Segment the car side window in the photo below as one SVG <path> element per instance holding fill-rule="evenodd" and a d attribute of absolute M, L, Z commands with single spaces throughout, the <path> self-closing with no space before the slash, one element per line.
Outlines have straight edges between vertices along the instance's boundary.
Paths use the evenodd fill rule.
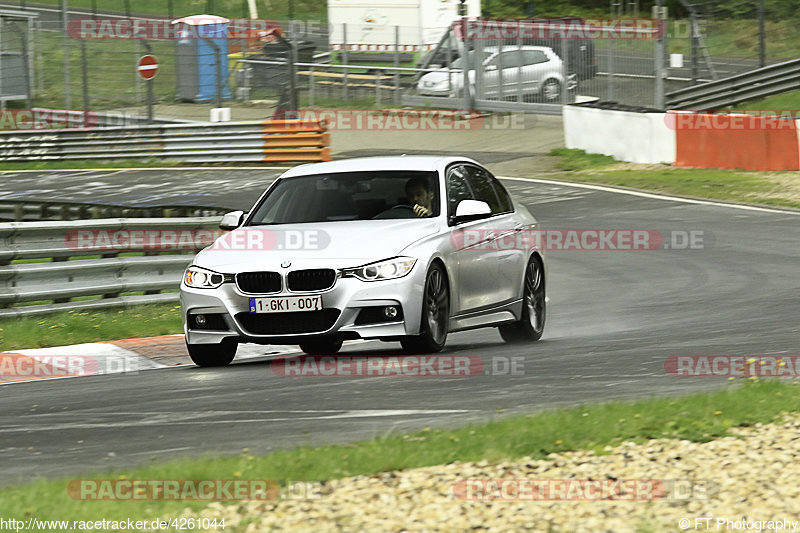
<path fill-rule="evenodd" d="M 539 50 L 527 50 L 523 51 L 524 63 L 528 65 L 545 63 L 549 60 L 545 53 Z"/>
<path fill-rule="evenodd" d="M 472 191 L 467 181 L 467 171 L 464 165 L 457 165 L 450 168 L 447 174 L 448 217 L 454 217 L 456 213 L 456 209 L 459 202 L 466 199 L 475 199 Z"/>
<path fill-rule="evenodd" d="M 520 54 L 516 51 L 509 52 L 504 52 L 499 59 L 497 59 L 498 68 L 502 62 L 502 69 L 514 68 L 518 68 L 520 65 Z"/>
<path fill-rule="evenodd" d="M 491 180 L 492 186 L 498 198 L 500 207 L 500 212 L 505 213 L 514 212 L 513 204 L 511 200 L 510 195 L 500 182 L 494 176 L 490 176 Z"/>
<path fill-rule="evenodd" d="M 492 183 L 493 176 L 483 169 L 478 167 L 468 166 L 468 181 L 470 186 L 474 193 L 476 200 L 485 202 L 490 206 L 492 215 L 505 212 L 502 206 L 494 187 Z"/>

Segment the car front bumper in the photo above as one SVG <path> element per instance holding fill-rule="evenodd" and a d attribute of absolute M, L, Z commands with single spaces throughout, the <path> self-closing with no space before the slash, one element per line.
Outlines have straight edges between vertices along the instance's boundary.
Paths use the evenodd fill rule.
<path fill-rule="evenodd" d="M 190 344 L 217 344 L 226 339 L 234 338 L 240 342 L 267 344 L 294 344 L 319 337 L 348 339 L 391 338 L 418 334 L 421 321 L 422 298 L 425 276 L 424 265 L 417 264 L 409 274 L 400 279 L 365 282 L 353 277 L 342 277 L 338 275 L 333 287 L 324 291 L 308 292 L 284 292 L 260 295 L 246 294 L 240 291 L 235 283 L 226 283 L 215 289 L 195 289 L 182 284 L 180 297 L 186 342 Z M 280 313 L 281 318 L 268 313 L 250 313 L 250 297 L 265 298 L 281 296 L 304 296 L 322 295 L 323 310 L 334 309 L 339 311 L 331 326 L 326 323 L 323 329 L 316 329 L 308 312 Z M 363 323 L 363 319 L 357 322 L 360 312 L 366 308 L 382 308 L 388 306 L 399 306 L 403 319 L 374 323 Z M 198 314 L 222 316 L 225 327 L 199 328 L 191 317 Z M 291 325 L 290 332 L 278 332 L 275 320 L 287 320 Z M 258 332 L 253 329 L 268 329 L 268 332 Z M 332 316 L 333 311 L 326 311 L 328 317 Z"/>

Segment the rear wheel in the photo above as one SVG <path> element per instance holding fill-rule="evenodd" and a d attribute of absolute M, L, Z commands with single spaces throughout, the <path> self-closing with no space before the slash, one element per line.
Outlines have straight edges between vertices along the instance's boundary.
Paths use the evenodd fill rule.
<path fill-rule="evenodd" d="M 499 326 L 500 335 L 507 342 L 522 342 L 539 340 L 543 334 L 546 315 L 546 296 L 544 270 L 538 258 L 532 256 L 526 269 L 523 298 L 522 315 L 520 320 L 516 322 Z"/>
<path fill-rule="evenodd" d="M 187 344 L 187 349 L 192 360 L 197 366 L 204 367 L 209 367 L 226 366 L 234 359 L 237 348 L 237 342 L 230 340 L 226 340 L 218 344 Z"/>
<path fill-rule="evenodd" d="M 449 292 L 443 267 L 438 263 L 433 263 L 427 275 L 424 289 L 420 330 L 420 335 L 406 338 L 400 341 L 404 350 L 411 353 L 435 353 L 441 351 L 445 345 L 448 332 L 449 308 Z"/>
<path fill-rule="evenodd" d="M 549 103 L 555 103 L 561 101 L 561 84 L 557 79 L 549 78 L 543 82 L 541 91 L 544 102 Z"/>
<path fill-rule="evenodd" d="M 315 339 L 300 343 L 300 349 L 305 353 L 309 355 L 331 355 L 336 353 L 341 349 L 343 342 L 342 340 L 321 339 Z"/>

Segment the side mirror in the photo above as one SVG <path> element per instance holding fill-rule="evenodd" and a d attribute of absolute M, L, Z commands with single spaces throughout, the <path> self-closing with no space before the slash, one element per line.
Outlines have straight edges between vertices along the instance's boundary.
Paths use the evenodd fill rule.
<path fill-rule="evenodd" d="M 246 215 L 243 211 L 239 210 L 237 211 L 229 212 L 224 215 L 221 220 L 219 225 L 220 229 L 228 231 L 233 230 L 239 227 L 243 222 Z"/>
<path fill-rule="evenodd" d="M 491 217 L 491 208 L 486 202 L 474 200 L 463 200 L 457 205 L 454 223 L 456 224 L 468 221 L 481 219 Z"/>

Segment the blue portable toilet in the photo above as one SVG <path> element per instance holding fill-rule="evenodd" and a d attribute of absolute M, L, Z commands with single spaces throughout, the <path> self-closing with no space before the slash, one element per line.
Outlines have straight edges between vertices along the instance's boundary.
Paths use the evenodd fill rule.
<path fill-rule="evenodd" d="M 176 61 L 177 83 L 177 96 L 179 100 L 198 102 L 212 101 L 216 99 L 218 79 L 217 68 L 217 52 L 219 56 L 219 82 L 222 87 L 222 99 L 228 99 L 232 97 L 228 80 L 228 51 L 227 28 L 229 20 L 223 17 L 205 14 L 185 17 L 171 21 L 177 26 Z"/>

